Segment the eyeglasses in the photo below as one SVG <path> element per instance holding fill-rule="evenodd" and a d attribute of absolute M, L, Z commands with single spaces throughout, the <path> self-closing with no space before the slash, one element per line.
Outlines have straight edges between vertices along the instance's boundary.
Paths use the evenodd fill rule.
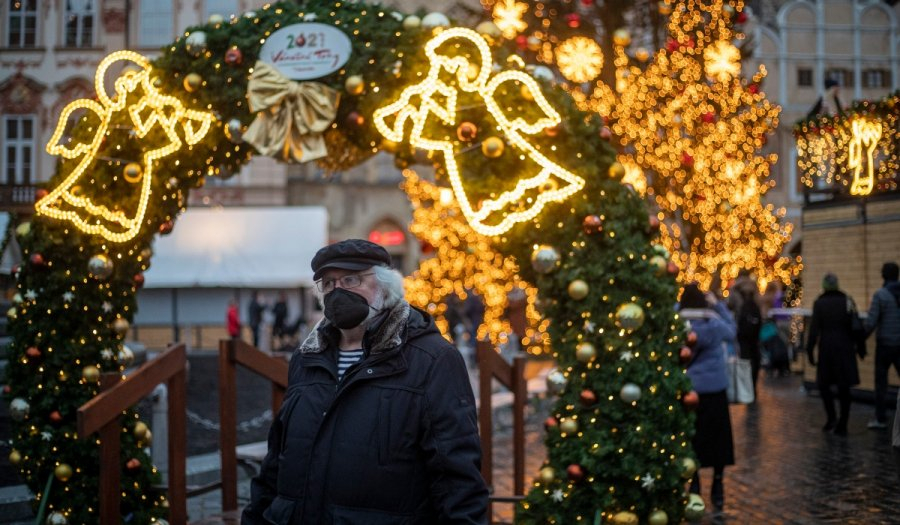
<path fill-rule="evenodd" d="M 341 287 L 345 289 L 350 289 L 358 287 L 362 284 L 363 279 L 361 278 L 374 274 L 374 272 L 359 274 L 351 274 L 335 279 L 323 279 L 316 282 L 317 289 L 323 293 L 329 293 L 335 289 L 337 283 L 340 283 Z"/>

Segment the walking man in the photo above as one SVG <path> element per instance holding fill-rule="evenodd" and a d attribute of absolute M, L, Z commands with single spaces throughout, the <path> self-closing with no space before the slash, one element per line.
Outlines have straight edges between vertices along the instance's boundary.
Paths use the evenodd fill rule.
<path fill-rule="evenodd" d="M 409 305 L 402 297 L 402 277 L 389 267 L 391 258 L 383 248 L 366 240 L 351 239 L 319 249 L 311 264 L 325 316 L 291 357 L 287 395 L 269 433 L 268 451 L 259 474 L 251 483 L 251 499 L 242 516 L 242 525 L 282 524 L 487 524 L 488 491 L 480 472 L 481 454 L 473 395 L 462 355 L 440 335 L 430 315 Z"/>
<path fill-rule="evenodd" d="M 886 408 L 887 378 L 891 365 L 900 374 L 900 283 L 898 279 L 900 268 L 896 262 L 885 262 L 882 268 L 883 286 L 873 296 L 866 321 L 867 335 L 875 330 L 876 336 L 875 367 L 875 418 L 867 424 L 869 429 L 885 429 L 887 425 Z"/>

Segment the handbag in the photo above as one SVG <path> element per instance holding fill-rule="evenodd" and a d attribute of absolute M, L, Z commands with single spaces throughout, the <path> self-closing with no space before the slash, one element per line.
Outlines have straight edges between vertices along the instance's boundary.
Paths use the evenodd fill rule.
<path fill-rule="evenodd" d="M 755 397 L 752 376 L 752 365 L 749 359 L 743 359 L 736 357 L 727 359 L 727 363 L 729 378 L 729 382 L 727 390 L 727 395 L 729 403 L 744 404 L 754 403 Z"/>

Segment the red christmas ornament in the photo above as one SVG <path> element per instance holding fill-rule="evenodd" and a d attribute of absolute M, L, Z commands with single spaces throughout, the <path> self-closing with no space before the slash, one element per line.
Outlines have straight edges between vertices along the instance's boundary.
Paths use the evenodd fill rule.
<path fill-rule="evenodd" d="M 597 398 L 596 394 L 592 391 L 588 389 L 584 389 L 580 394 L 579 399 L 582 405 L 586 407 L 592 406 L 597 402 Z"/>
<path fill-rule="evenodd" d="M 677 265 L 673 262 L 669 261 L 667 265 L 667 273 L 673 276 L 677 275 L 679 273 L 679 269 Z"/>
<path fill-rule="evenodd" d="M 226 51 L 224 58 L 225 63 L 231 66 L 236 66 L 241 64 L 243 59 L 242 52 L 238 47 L 232 47 Z"/>
<path fill-rule="evenodd" d="M 752 94 L 756 94 L 759 92 L 759 88 L 758 84 L 752 83 L 754 84 L 749 84 L 747 90 Z"/>
<path fill-rule="evenodd" d="M 130 458 L 126 463 L 126 468 L 130 470 L 134 470 L 138 469 L 141 465 L 141 461 L 136 458 Z"/>
<path fill-rule="evenodd" d="M 33 347 L 29 347 L 26 351 L 26 355 L 31 359 L 35 359 L 40 357 L 41 355 L 41 351 L 36 347 L 31 346 Z"/>
<path fill-rule="evenodd" d="M 699 396 L 697 392 L 692 390 L 683 396 L 682 401 L 683 405 L 689 410 L 695 410 L 699 403 Z"/>
<path fill-rule="evenodd" d="M 694 160 L 693 156 L 687 153 L 683 153 L 682 155 L 681 162 L 683 166 L 688 168 L 692 168 L 694 164 Z"/>
<path fill-rule="evenodd" d="M 11 387 L 7 384 L 8 385 L 4 385 L 2 390 L 3 392 L 3 394 L 7 394 L 11 393 Z"/>
<path fill-rule="evenodd" d="M 559 133 L 560 129 L 560 125 L 553 125 L 555 126 L 550 126 L 544 129 L 544 133 L 549 137 L 556 137 Z"/>
<path fill-rule="evenodd" d="M 44 260 L 43 256 L 39 253 L 34 253 L 30 255 L 29 260 L 32 265 L 36 266 L 40 266 L 44 265 Z"/>
<path fill-rule="evenodd" d="M 345 119 L 346 124 L 350 127 L 361 127 L 365 123 L 365 119 L 359 112 L 355 111 L 350 111 L 347 115 Z"/>
<path fill-rule="evenodd" d="M 433 253 L 434 252 L 434 248 L 431 244 L 426 241 L 421 241 L 420 244 L 420 252 L 424 255 L 429 255 Z"/>
<path fill-rule="evenodd" d="M 694 39 L 692 38 L 688 38 L 684 45 L 686 45 L 684 46 L 692 50 L 695 46 L 696 45 Z"/>
<path fill-rule="evenodd" d="M 696 346 L 698 339 L 696 332 L 692 331 L 687 334 L 687 335 L 685 340 L 688 347 L 693 348 Z"/>
<path fill-rule="evenodd" d="M 134 275 L 133 280 L 134 285 L 138 288 L 140 288 L 144 286 L 145 280 L 143 273 L 139 273 Z"/>
<path fill-rule="evenodd" d="M 599 133 L 600 138 L 604 140 L 609 140 L 611 137 L 611 131 L 608 127 L 604 126 L 605 127 L 602 127 Z"/>
<path fill-rule="evenodd" d="M 59 423 L 62 421 L 62 417 L 59 411 L 55 410 L 50 413 L 49 418 L 53 423 Z"/>
<path fill-rule="evenodd" d="M 701 115 L 701 118 L 704 123 L 714 123 L 716 120 L 716 114 L 713 112 L 706 112 Z"/>
<path fill-rule="evenodd" d="M 735 20 L 736 24 L 742 24 L 746 22 L 748 18 L 748 15 L 743 11 L 741 11 L 737 16 Z"/>
<path fill-rule="evenodd" d="M 554 428 L 558 426 L 558 421 L 555 417 L 551 416 L 547 418 L 546 418 L 544 422 L 544 425 L 545 429 L 550 430 L 548 429 Z"/>
<path fill-rule="evenodd" d="M 160 234 L 165 235 L 171 233 L 174 228 L 174 220 L 169 220 L 160 224 L 159 229 Z"/>
<path fill-rule="evenodd" d="M 679 354 L 679 358 L 681 363 L 687 363 L 692 357 L 692 349 L 686 346 L 683 346 L 680 350 Z"/>
<path fill-rule="evenodd" d="M 49 192 L 46 189 L 42 188 L 38 188 L 35 192 L 35 200 L 39 200 L 47 196 Z"/>
<path fill-rule="evenodd" d="M 650 214 L 648 217 L 648 226 L 651 233 L 659 231 L 660 227 L 660 221 L 658 217 L 654 214 Z"/>
<path fill-rule="evenodd" d="M 594 5 L 594 0 L 581 0 L 581 4 L 585 6 L 590 6 Z"/>
<path fill-rule="evenodd" d="M 677 41 L 673 39 L 669 39 L 666 43 L 666 47 L 667 51 L 672 52 L 673 52 L 677 51 L 679 47 L 679 43 Z"/>
<path fill-rule="evenodd" d="M 576 464 L 572 464 L 567 467 L 567 475 L 570 480 L 577 483 L 581 481 L 584 477 L 584 473 L 583 469 L 580 465 Z"/>
<path fill-rule="evenodd" d="M 473 140 L 477 137 L 477 133 L 478 129 L 476 125 L 470 122 L 466 121 L 460 124 L 457 129 L 457 137 L 462 141 L 468 142 Z"/>
<path fill-rule="evenodd" d="M 527 46 L 527 36 L 523 35 L 518 35 L 515 40 L 516 42 L 517 47 L 524 50 Z"/>
<path fill-rule="evenodd" d="M 599 216 L 595 215 L 589 215 L 584 218 L 582 225 L 584 233 L 588 235 L 591 235 L 602 232 L 602 221 Z"/>
<path fill-rule="evenodd" d="M 581 18 L 578 13 L 568 13 L 565 17 L 567 24 L 570 28 L 577 28 L 580 26 Z"/>

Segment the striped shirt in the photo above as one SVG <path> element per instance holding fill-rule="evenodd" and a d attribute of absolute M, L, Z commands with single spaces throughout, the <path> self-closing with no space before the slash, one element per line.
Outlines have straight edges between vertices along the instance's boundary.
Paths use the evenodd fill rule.
<path fill-rule="evenodd" d="M 338 377 L 339 381 L 343 379 L 345 372 L 353 365 L 360 361 L 364 355 L 364 350 L 360 349 L 358 350 L 352 350 L 348 351 L 342 350 L 338 352 Z"/>

